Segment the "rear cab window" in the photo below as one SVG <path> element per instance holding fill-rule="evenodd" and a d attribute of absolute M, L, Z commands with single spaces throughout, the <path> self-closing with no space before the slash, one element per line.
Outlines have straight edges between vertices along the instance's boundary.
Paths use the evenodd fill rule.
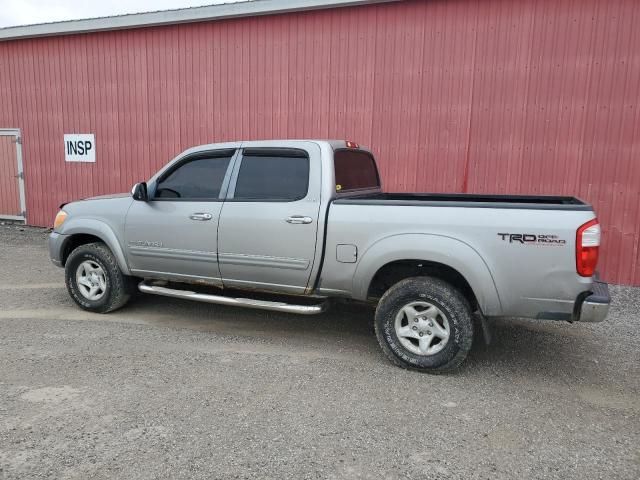
<path fill-rule="evenodd" d="M 380 184 L 379 177 L 375 161 L 372 155 L 366 151 L 353 149 L 340 149 L 334 151 L 334 165 L 336 185 L 336 192 L 341 193 L 352 191 L 376 189 L 380 188 Z"/>

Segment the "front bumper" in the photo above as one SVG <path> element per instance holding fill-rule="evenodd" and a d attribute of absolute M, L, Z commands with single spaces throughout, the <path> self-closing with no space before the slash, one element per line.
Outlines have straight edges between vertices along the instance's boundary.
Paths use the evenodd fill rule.
<path fill-rule="evenodd" d="M 591 293 L 577 302 L 575 311 L 576 321 L 585 322 L 602 322 L 607 316 L 611 300 L 607 283 L 595 279 Z"/>
<path fill-rule="evenodd" d="M 67 239 L 67 235 L 60 234 L 56 232 L 51 232 L 48 238 L 48 242 L 49 254 L 51 260 L 53 264 L 59 267 L 63 267 L 63 263 L 62 261 L 65 243 Z"/>

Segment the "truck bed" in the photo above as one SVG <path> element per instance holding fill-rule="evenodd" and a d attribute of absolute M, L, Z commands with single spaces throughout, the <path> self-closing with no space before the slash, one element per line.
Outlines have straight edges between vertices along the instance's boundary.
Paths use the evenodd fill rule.
<path fill-rule="evenodd" d="M 588 211 L 593 209 L 590 205 L 575 197 L 565 196 L 502 195 L 439 193 L 371 193 L 373 194 L 353 195 L 337 198 L 333 203 L 342 204 L 381 205 L 416 206 L 430 206 L 480 208 L 501 208 L 547 210 L 575 210 Z"/>

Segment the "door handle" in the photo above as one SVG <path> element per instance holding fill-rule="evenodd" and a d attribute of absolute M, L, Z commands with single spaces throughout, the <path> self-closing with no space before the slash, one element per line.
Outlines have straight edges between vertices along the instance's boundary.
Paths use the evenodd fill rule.
<path fill-rule="evenodd" d="M 292 224 L 309 224 L 313 221 L 311 217 L 298 215 L 293 215 L 285 219 L 286 222 Z"/>
<path fill-rule="evenodd" d="M 198 221 L 207 221 L 212 219 L 213 215 L 209 213 L 194 213 L 189 216 L 190 219 Z"/>

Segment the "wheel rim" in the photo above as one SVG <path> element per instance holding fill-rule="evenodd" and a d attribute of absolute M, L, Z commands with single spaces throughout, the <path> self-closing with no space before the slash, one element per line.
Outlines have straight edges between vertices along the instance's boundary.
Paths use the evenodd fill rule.
<path fill-rule="evenodd" d="M 446 316 L 437 306 L 425 301 L 414 301 L 401 308 L 395 318 L 395 332 L 402 346 L 415 355 L 426 356 L 434 355 L 442 350 L 448 342 L 450 337 L 450 326 Z"/>
<path fill-rule="evenodd" d="M 79 290 L 82 296 L 89 300 L 94 301 L 98 300 L 104 296 L 106 292 L 106 276 L 102 267 L 94 261 L 90 260 L 86 260 L 79 265 L 76 271 L 76 282 Z"/>

